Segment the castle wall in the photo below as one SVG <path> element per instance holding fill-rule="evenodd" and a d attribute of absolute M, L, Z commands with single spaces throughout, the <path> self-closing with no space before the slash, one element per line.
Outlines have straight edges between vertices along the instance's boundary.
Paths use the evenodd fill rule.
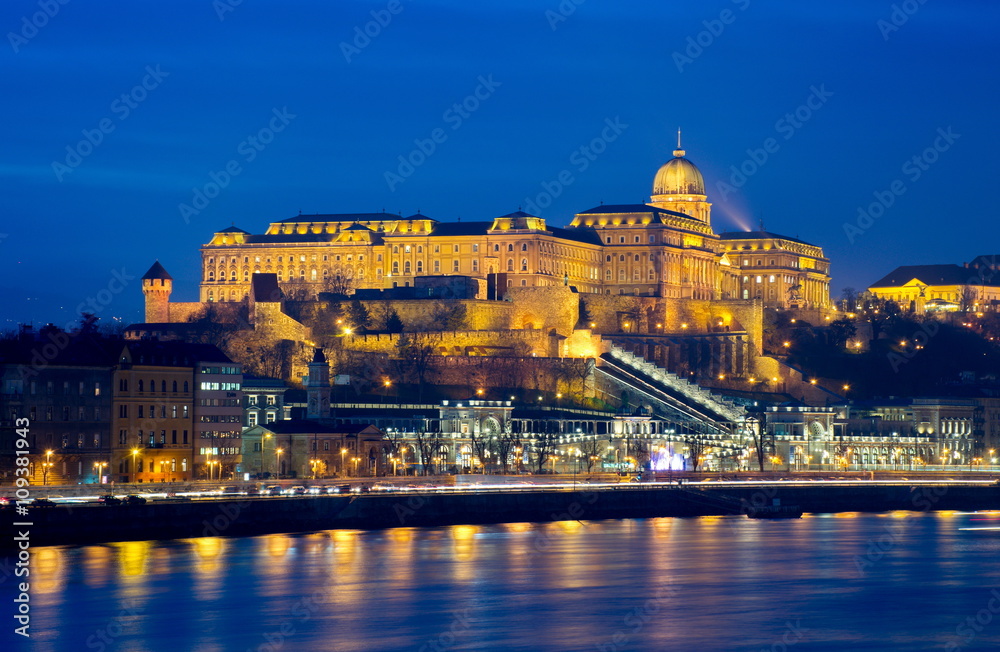
<path fill-rule="evenodd" d="M 579 319 L 579 303 L 580 295 L 568 286 L 556 286 L 554 287 L 514 287 L 506 288 L 504 293 L 513 305 L 513 322 L 509 327 L 516 328 L 530 328 L 546 330 L 554 329 L 558 333 L 565 335 L 572 333 Z"/>

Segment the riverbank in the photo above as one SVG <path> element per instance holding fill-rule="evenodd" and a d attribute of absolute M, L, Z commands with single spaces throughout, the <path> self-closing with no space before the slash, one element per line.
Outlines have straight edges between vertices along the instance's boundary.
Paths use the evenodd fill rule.
<path fill-rule="evenodd" d="M 79 504 L 29 508 L 27 516 L 16 516 L 12 508 L 3 509 L 5 528 L 11 528 L 10 535 L 2 538 L 4 548 L 12 546 L 14 522 L 31 522 L 31 547 L 137 540 L 173 539 L 212 536 L 241 536 L 336 529 L 370 529 L 467 524 L 751 514 L 773 504 L 798 506 L 808 513 L 959 510 L 964 511 L 1000 510 L 1000 485 L 993 483 L 949 482 L 878 483 L 842 482 L 733 482 L 679 486 L 675 483 L 519 487 L 515 489 L 437 490 L 298 497 L 235 497 L 231 499 L 177 500 L 152 501 L 142 506 L 108 506 L 97 504 Z"/>

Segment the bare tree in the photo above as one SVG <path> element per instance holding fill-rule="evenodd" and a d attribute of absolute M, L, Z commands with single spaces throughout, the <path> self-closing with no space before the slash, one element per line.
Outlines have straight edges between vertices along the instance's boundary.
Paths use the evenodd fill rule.
<path fill-rule="evenodd" d="M 587 474 L 591 473 L 595 464 L 600 458 L 605 449 L 605 442 L 596 438 L 581 442 L 580 448 L 581 452 L 586 456 L 587 468 Z"/>
<path fill-rule="evenodd" d="M 427 344 L 421 344 L 414 336 L 404 334 L 397 343 L 397 351 L 398 359 L 397 364 L 401 377 L 410 379 L 417 384 L 418 400 L 422 401 L 423 388 L 432 364 L 434 353 L 433 347 Z"/>

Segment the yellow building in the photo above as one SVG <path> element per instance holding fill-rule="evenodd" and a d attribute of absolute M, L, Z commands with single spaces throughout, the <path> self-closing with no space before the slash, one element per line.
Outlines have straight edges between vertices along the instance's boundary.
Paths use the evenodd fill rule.
<path fill-rule="evenodd" d="M 569 285 L 584 293 L 699 299 L 758 299 L 773 307 L 829 308 L 829 263 L 818 246 L 766 232 L 715 234 L 710 223 L 711 212 L 702 175 L 681 149 L 656 172 L 650 203 L 603 205 L 578 213 L 567 228 L 550 227 L 544 219 L 520 211 L 485 221 L 445 223 L 418 213 L 408 217 L 385 213 L 302 215 L 271 223 L 262 236 L 233 227 L 217 232 L 202 249 L 201 302 L 241 301 L 249 295 L 253 273 L 274 273 L 286 298 L 313 299 L 321 292 L 413 286 L 417 276 L 460 275 L 490 280 L 503 294 L 503 288 Z"/>
<path fill-rule="evenodd" d="M 979 257 L 972 264 L 965 266 L 953 264 L 902 266 L 875 282 L 867 290 L 881 299 L 894 301 L 904 310 L 924 311 L 991 310 L 1000 304 L 1000 278 L 994 279 L 993 269 L 985 264 L 978 264 L 987 257 Z"/>

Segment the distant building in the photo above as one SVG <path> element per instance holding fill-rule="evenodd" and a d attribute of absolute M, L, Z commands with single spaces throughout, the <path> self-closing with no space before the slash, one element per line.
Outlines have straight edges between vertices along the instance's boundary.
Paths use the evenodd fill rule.
<path fill-rule="evenodd" d="M 919 312 L 945 312 L 970 310 L 975 311 L 996 310 L 1000 303 L 1000 274 L 996 274 L 996 267 L 992 257 L 979 256 L 968 265 L 945 264 L 900 266 L 868 287 L 869 292 L 882 299 L 896 302 L 901 309 Z"/>
<path fill-rule="evenodd" d="M 338 424 L 330 421 L 293 419 L 258 425 L 247 429 L 243 435 L 245 469 L 247 473 L 296 478 L 352 477 L 384 474 L 382 450 L 385 433 L 370 424 Z"/>

